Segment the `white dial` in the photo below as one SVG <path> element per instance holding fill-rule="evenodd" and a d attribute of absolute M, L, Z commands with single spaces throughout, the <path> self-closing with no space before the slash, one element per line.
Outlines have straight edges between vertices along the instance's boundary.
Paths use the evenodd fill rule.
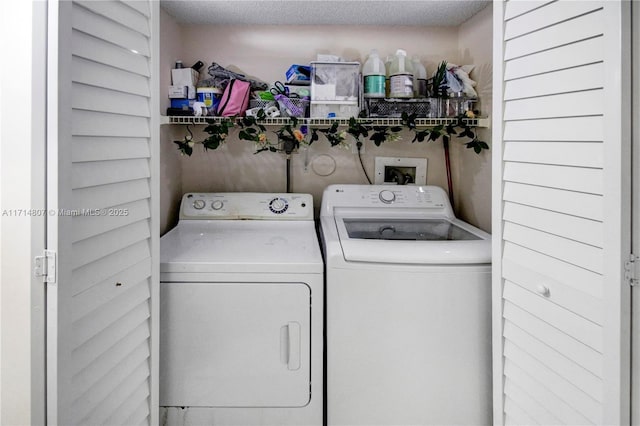
<path fill-rule="evenodd" d="M 394 193 L 392 191 L 388 190 L 382 190 L 379 194 L 379 199 L 383 202 L 387 204 L 389 204 L 395 201 L 396 197 Z"/>
<path fill-rule="evenodd" d="M 224 204 L 222 200 L 214 200 L 211 205 L 212 209 L 215 210 L 221 210 Z"/>
<path fill-rule="evenodd" d="M 288 204 L 286 200 L 282 198 L 275 198 L 270 201 L 269 205 L 269 209 L 274 213 L 279 214 L 284 213 L 288 208 Z"/>
<path fill-rule="evenodd" d="M 202 200 L 198 199 L 193 202 L 193 207 L 198 210 L 200 210 L 204 208 L 206 204 L 204 200 Z"/>

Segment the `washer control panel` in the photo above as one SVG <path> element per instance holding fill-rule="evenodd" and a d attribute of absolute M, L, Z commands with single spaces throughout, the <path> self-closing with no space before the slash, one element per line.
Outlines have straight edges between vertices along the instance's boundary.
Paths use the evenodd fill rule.
<path fill-rule="evenodd" d="M 390 209 L 394 208 L 425 209 L 435 213 L 440 212 L 444 214 L 453 214 L 447 195 L 443 189 L 435 186 L 429 186 L 407 185 L 403 186 L 393 185 L 338 185 L 327 186 L 323 195 L 321 215 L 332 215 L 334 208 L 368 208 L 372 207 Z"/>
<path fill-rule="evenodd" d="M 309 194 L 275 193 L 188 193 L 183 196 L 180 211 L 180 219 L 200 219 L 205 220 L 228 219 L 282 220 L 313 220 L 313 197 Z"/>

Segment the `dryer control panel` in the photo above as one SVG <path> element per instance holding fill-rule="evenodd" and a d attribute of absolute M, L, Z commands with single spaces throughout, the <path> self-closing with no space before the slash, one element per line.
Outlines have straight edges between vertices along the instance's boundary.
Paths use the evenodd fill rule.
<path fill-rule="evenodd" d="M 188 193 L 183 196 L 180 211 L 180 219 L 221 220 L 236 220 L 240 219 L 257 220 L 313 220 L 313 197 L 309 194 L 277 193 Z"/>

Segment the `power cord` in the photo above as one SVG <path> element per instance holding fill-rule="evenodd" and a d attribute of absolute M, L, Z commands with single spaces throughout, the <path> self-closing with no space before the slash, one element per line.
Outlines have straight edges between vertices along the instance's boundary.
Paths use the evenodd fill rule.
<path fill-rule="evenodd" d="M 363 162 L 361 155 L 362 142 L 359 141 L 358 140 L 356 144 L 358 156 L 362 169 L 369 184 L 372 184 L 372 182 L 368 175 L 364 165 Z"/>

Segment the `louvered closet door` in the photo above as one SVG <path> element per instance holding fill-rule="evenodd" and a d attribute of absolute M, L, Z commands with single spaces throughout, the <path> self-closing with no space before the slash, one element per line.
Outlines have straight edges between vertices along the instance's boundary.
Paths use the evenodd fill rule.
<path fill-rule="evenodd" d="M 630 199 L 629 76 L 629 2 L 605 1 L 509 1 L 494 4 L 494 224 L 494 403 L 495 424 L 598 424 L 621 425 L 629 422 L 629 284 L 624 281 L 624 262 L 629 254 Z"/>
<path fill-rule="evenodd" d="M 58 264 L 56 282 L 48 285 L 47 327 L 48 425 L 122 425 L 157 424 L 157 342 L 158 258 L 157 123 L 156 86 L 154 44 L 159 7 L 156 1 L 49 1 L 48 138 L 48 248 L 57 252 Z"/>

